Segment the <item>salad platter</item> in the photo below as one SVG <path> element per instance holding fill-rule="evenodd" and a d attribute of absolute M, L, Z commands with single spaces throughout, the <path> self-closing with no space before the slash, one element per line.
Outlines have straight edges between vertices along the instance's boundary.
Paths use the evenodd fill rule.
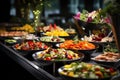
<path fill-rule="evenodd" d="M 48 62 L 67 62 L 80 61 L 84 58 L 84 54 L 80 53 L 77 53 L 70 50 L 60 49 L 56 49 L 48 48 L 48 49 L 43 51 L 39 51 L 35 53 L 32 55 L 34 59 L 41 62 L 41 61 Z"/>
<path fill-rule="evenodd" d="M 88 63 L 82 62 L 73 62 L 69 64 L 67 64 L 63 66 L 58 69 L 58 72 L 63 79 L 66 80 L 109 80 L 114 76 L 120 73 L 119 72 L 119 71 L 111 67 L 97 65 L 97 64 Z"/>
<path fill-rule="evenodd" d="M 44 50 L 48 48 L 48 44 L 47 46 L 46 44 L 39 41 L 26 41 L 24 42 L 18 43 L 12 46 L 13 49 L 19 52 L 21 52 L 21 55 L 25 55 L 33 53 L 37 51 L 39 51 Z"/>
<path fill-rule="evenodd" d="M 65 40 L 66 39 L 55 36 L 42 36 L 44 37 L 40 37 L 40 41 L 47 43 L 55 44 L 64 42 Z"/>

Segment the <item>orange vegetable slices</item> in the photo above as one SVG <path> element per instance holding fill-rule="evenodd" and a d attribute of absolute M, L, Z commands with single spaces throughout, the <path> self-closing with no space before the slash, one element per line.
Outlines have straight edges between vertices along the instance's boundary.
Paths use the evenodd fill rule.
<path fill-rule="evenodd" d="M 95 45 L 89 42 L 85 41 L 76 41 L 70 40 L 66 40 L 65 42 L 60 44 L 60 48 L 70 49 L 79 50 L 88 50 L 95 49 L 97 47 Z"/>

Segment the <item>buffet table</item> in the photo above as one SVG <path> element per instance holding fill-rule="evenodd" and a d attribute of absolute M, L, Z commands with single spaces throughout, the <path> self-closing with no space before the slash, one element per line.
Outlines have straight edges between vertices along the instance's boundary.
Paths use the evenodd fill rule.
<path fill-rule="evenodd" d="M 12 59 L 18 64 L 21 66 L 36 78 L 36 79 L 41 80 L 63 80 L 63 79 L 59 73 L 58 71 L 61 66 L 66 65 L 67 65 L 66 63 L 70 61 L 73 62 L 77 61 L 79 62 L 83 62 L 95 64 L 99 64 L 94 60 L 92 60 L 92 58 L 102 53 L 103 53 L 103 46 L 104 48 L 103 42 L 93 43 L 93 45 L 91 41 L 88 42 L 87 40 L 89 40 L 89 37 L 84 36 L 86 37 L 83 39 L 88 38 L 84 41 L 81 41 L 82 39 L 78 41 L 70 40 L 72 38 L 76 36 L 76 34 L 72 28 L 68 29 L 66 29 L 66 33 L 62 28 L 58 27 L 54 24 L 53 27 L 51 27 L 52 25 L 45 27 L 45 30 L 50 28 L 51 32 L 47 32 L 47 30 L 44 34 L 42 33 L 39 35 L 43 35 L 38 37 L 33 35 L 34 34 L 29 34 L 27 33 L 22 31 L 14 31 L 14 29 L 16 29 L 18 30 L 18 26 L 17 28 L 13 28 L 13 32 L 5 32 L 4 35 L 1 31 L 0 42 L 0 50 L 6 54 L 6 55 Z M 54 49 L 56 49 L 55 51 L 59 48 L 67 49 L 63 52 L 60 53 L 66 53 L 64 54 L 66 55 L 62 54 L 62 59 L 60 57 L 61 57 L 60 55 L 58 55 L 59 57 L 59 59 L 58 62 L 56 57 L 57 54 L 55 54 L 53 62 L 51 61 L 53 60 L 48 60 L 45 58 L 41 57 L 41 59 L 40 58 L 38 59 L 43 61 L 40 62 L 34 59 L 32 54 L 36 52 L 32 52 L 34 51 L 41 51 L 45 50 L 45 54 L 46 53 L 48 53 Z M 68 55 L 65 51 L 69 49 L 74 51 L 75 49 L 76 47 L 79 53 L 79 55 L 76 56 L 75 53 L 77 52 L 74 52 L 74 57 L 73 55 L 68 57 Z M 117 66 L 117 69 L 119 69 L 118 66 L 119 68 L 120 60 L 118 64 L 113 65 L 109 63 L 104 65 L 102 64 L 100 65 L 104 66 L 107 65 L 107 67 L 115 67 Z M 27 32 L 29 32 L 33 31 L 29 25 L 25 25 L 22 29 L 25 29 L 30 28 L 30 31 Z M 24 45 L 24 49 L 22 48 L 20 49 L 20 47 L 21 45 L 16 46 L 18 45 L 15 43 L 28 45 L 25 47 Z M 111 79 L 114 80 L 119 80 L 120 76 L 119 74 L 119 77 Z M 29 42 L 29 41 L 32 46 L 29 46 L 30 49 L 25 49 L 28 48 Z M 68 36 L 67 36 L 69 32 L 72 32 L 72 35 Z M 33 51 L 28 54 L 26 54 L 26 51 Z M 59 37 L 53 37 L 53 35 L 55 35 L 58 34 L 57 36 L 61 36 Z M 42 43 L 40 42 L 45 43 L 40 47 L 38 46 Z M 63 43 L 63 44 L 62 48 L 59 43 Z M 47 43 L 49 44 L 48 47 L 44 45 L 47 44 Z M 66 79 L 65 77 L 65 80 L 72 80 L 70 79 Z M 21 37 L 15 37 L 17 36 L 23 36 Z M 83 54 L 81 58 L 80 54 L 82 54 Z M 13 43 L 9 43 L 11 42 L 11 39 Z M 58 47 L 56 44 L 56 43 L 59 45 Z M 35 47 L 33 48 L 31 50 L 31 47 Z M 56 53 L 60 54 L 58 51 Z M 94 36 L 92 35 L 94 39 L 94 37 L 97 38 Z M 79 47 L 82 46 L 82 49 Z M 44 62 L 44 61 L 48 61 L 49 62 Z M 64 34 L 64 36 L 62 35 L 60 34 Z M 107 42 L 107 41 L 105 43 L 109 44 Z M 52 59 L 50 55 L 49 57 Z M 59 63 L 60 58 L 61 59 L 61 60 Z M 36 46 L 33 45 L 34 43 Z M 97 39 L 95 39 L 95 40 L 99 40 Z M 23 42 L 23 43 L 24 44 L 20 43 Z M 101 45 L 100 45 L 101 43 L 103 44 Z M 20 52 L 22 51 L 23 49 L 23 52 Z M 46 52 L 47 49 L 48 52 Z M 55 30 L 58 29 L 60 30 Z M 47 37 L 45 36 L 48 35 Z M 72 47 L 71 45 L 72 42 Z M 77 79 L 72 79 L 75 80 Z M 28 35 L 26 36 L 24 35 Z M 11 37 L 12 35 L 12 39 Z M 66 44 L 67 42 L 67 46 Z M 22 50 L 20 51 L 18 50 Z M 68 53 L 70 53 L 69 51 Z M 66 56 L 67 54 L 67 58 Z M 79 80 L 78 78 L 77 80 Z M 29 35 L 29 38 L 28 36 Z M 33 39 L 30 39 L 31 38 Z M 17 42 L 14 42 L 15 41 Z M 32 41 L 32 44 L 31 43 Z M 42 49 L 43 48 L 45 49 Z M 36 54 L 35 55 L 36 57 Z M 64 58 L 63 56 L 64 55 Z"/>
<path fill-rule="evenodd" d="M 47 70 L 44 69 L 44 65 L 46 64 L 42 63 L 44 64 L 40 63 L 42 64 L 35 62 L 37 61 L 31 60 L 21 55 L 19 55 L 21 54 L 17 52 L 11 48 L 12 47 L 5 44 L 2 42 L 0 42 L 0 50 L 1 50 L 12 59 L 15 61 L 21 66 L 34 76 L 39 80 L 42 80 L 40 79 L 45 80 L 62 80 L 62 78 L 57 75 L 56 77 L 53 73 L 47 71 Z M 98 53 L 94 54 L 92 55 L 94 56 L 100 54 Z M 95 62 L 91 61 L 89 62 L 93 63 Z M 117 79 L 119 80 L 119 78 Z M 115 80 L 117 80 L 116 78 Z"/>

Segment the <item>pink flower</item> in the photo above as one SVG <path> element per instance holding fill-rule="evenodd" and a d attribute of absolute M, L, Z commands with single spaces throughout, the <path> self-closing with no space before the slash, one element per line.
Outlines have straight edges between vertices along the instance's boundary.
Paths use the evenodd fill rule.
<path fill-rule="evenodd" d="M 106 23 L 110 23 L 110 19 L 106 17 L 105 19 L 104 17 L 104 22 Z"/>
<path fill-rule="evenodd" d="M 88 17 L 87 21 L 88 23 L 92 22 L 92 17 Z"/>
<path fill-rule="evenodd" d="M 80 12 L 79 12 L 74 16 L 73 17 L 78 20 L 80 19 Z"/>

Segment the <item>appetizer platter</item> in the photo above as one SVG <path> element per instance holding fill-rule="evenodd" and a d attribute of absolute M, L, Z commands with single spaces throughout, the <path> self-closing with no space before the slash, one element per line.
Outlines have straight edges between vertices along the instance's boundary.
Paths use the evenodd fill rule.
<path fill-rule="evenodd" d="M 10 32 L 6 31 L 2 33 L 0 33 L 0 37 L 9 37 L 22 36 L 29 34 L 28 33 L 24 31 L 8 31 Z"/>
<path fill-rule="evenodd" d="M 111 52 L 105 52 L 103 53 L 98 55 L 90 59 L 95 60 L 93 61 L 100 63 L 98 62 L 103 63 L 115 63 L 119 61 L 120 59 L 120 54 L 119 53 Z"/>
<path fill-rule="evenodd" d="M 23 40 L 21 39 L 26 40 L 37 40 L 39 37 L 33 34 L 29 34 L 25 35 L 17 37 L 13 37 L 13 39 L 18 40 Z"/>
<path fill-rule="evenodd" d="M 100 43 L 104 43 L 111 42 L 115 41 L 113 39 L 113 37 L 108 37 L 103 34 L 99 35 L 95 35 L 93 34 L 89 36 L 84 36 L 83 40 L 91 42 Z"/>

